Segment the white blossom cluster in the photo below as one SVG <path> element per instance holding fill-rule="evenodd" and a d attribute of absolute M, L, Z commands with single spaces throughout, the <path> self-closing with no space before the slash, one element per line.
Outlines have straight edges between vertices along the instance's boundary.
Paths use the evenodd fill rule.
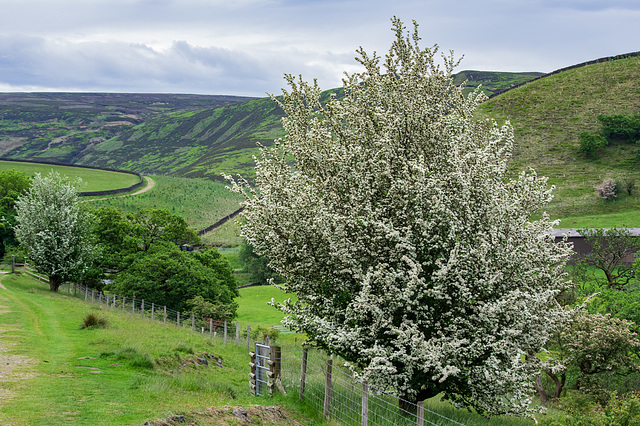
<path fill-rule="evenodd" d="M 89 223 L 78 202 L 76 186 L 54 171 L 44 177 L 37 173 L 32 181 L 32 185 L 28 192 L 17 200 L 16 207 L 18 225 L 15 230 L 16 237 L 22 246 L 26 248 L 28 258 L 38 272 L 46 274 L 50 277 L 51 290 L 55 292 L 61 283 L 84 271 L 88 264 L 93 248 L 89 241 Z M 79 178 L 77 186 L 81 183 Z"/>
<path fill-rule="evenodd" d="M 557 305 L 554 296 L 568 285 L 563 269 L 570 249 L 566 244 L 555 245 L 549 235 L 553 224 L 546 215 L 535 221 L 530 216 L 553 198 L 545 180 L 532 170 L 510 179 L 506 169 L 513 141 L 512 126 L 473 121 L 473 112 L 483 97 L 478 91 L 466 98 L 452 80 L 453 54 L 444 57 L 444 67 L 435 64 L 438 47 L 421 49 L 417 29 L 407 36 L 402 22 L 394 18 L 395 41 L 385 59 L 358 50 L 365 71 L 344 78 L 345 97 L 321 103 L 319 86 L 286 75 L 289 88 L 278 102 L 287 114 L 283 121 L 287 136 L 257 157 L 255 187 L 242 179 L 232 180 L 232 190 L 245 194 L 242 234 L 258 253 L 266 255 L 272 267 L 286 279 L 285 289 L 296 294 L 299 301 L 279 306 L 287 314 L 285 324 L 308 335 L 309 341 L 347 359 L 364 379 L 377 386 L 392 389 L 413 402 L 441 394 L 458 405 L 471 406 L 488 415 L 503 413 L 527 415 L 532 391 L 534 367 L 524 362 L 524 353 L 538 351 L 568 314 Z"/>

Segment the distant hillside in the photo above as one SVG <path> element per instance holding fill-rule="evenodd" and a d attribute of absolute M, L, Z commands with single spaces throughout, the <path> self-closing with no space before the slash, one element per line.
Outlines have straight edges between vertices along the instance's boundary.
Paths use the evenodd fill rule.
<path fill-rule="evenodd" d="M 193 95 L 169 94 L 70 93 L 0 93 L 0 155 L 12 158 L 49 160 L 67 163 L 78 163 L 83 152 L 102 142 L 113 138 L 132 127 L 150 120 L 159 115 L 217 108 L 253 99 L 248 97 Z"/>
<path fill-rule="evenodd" d="M 113 167 L 115 163 L 124 168 L 149 173 L 167 174 L 190 177 L 208 177 L 221 180 L 220 172 L 246 172 L 252 170 L 254 163 L 251 156 L 256 152 L 256 143 L 271 144 L 273 140 L 284 135 L 279 119 L 283 113 L 274 102 L 267 98 L 263 98 L 210 110 L 164 114 L 152 118 L 142 124 L 130 127 L 116 137 L 96 144 L 76 157 L 79 163 Z"/>
<path fill-rule="evenodd" d="M 268 98 L 257 99 L 222 96 L 121 94 L 41 93 L 0 94 L 0 156 L 11 158 L 48 160 L 76 164 L 124 168 L 139 172 L 219 179 L 221 172 L 251 175 L 253 166 L 252 155 L 256 153 L 256 142 L 268 145 L 275 139 L 284 135 L 280 122 L 282 111 Z M 471 90 L 481 83 L 485 93 L 492 94 L 536 77 L 540 73 L 509 73 L 474 71 L 463 71 L 456 76 L 457 85 L 466 80 Z M 326 91 L 340 93 L 340 89 Z"/>
<path fill-rule="evenodd" d="M 481 90 L 488 96 L 494 95 L 544 75 L 544 73 L 534 72 L 526 72 L 518 73 L 502 72 L 480 71 L 467 70 L 456 73 L 454 82 L 459 85 L 466 81 L 467 92 L 480 86 Z"/>
<path fill-rule="evenodd" d="M 533 167 L 540 174 L 550 177 L 550 182 L 557 186 L 555 201 L 550 211 L 557 217 L 602 213 L 638 208 L 638 193 L 631 197 L 621 196 L 623 203 L 604 203 L 594 199 L 594 187 L 606 177 L 621 179 L 635 179 L 640 187 L 640 144 L 615 141 L 597 155 L 595 159 L 586 158 L 578 152 L 578 134 L 583 131 L 596 132 L 599 128 L 598 115 L 621 114 L 630 115 L 640 113 L 640 58 L 632 56 L 611 60 L 604 60 L 577 67 L 570 67 L 496 96 L 484 103 L 479 109 L 479 116 L 493 118 L 500 122 L 508 120 L 513 124 L 515 131 L 514 155 L 511 164 L 515 172 Z"/>

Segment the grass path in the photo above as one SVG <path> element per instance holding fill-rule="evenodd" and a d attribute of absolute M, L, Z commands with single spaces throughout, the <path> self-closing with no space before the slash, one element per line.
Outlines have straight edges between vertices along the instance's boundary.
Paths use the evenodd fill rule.
<path fill-rule="evenodd" d="M 177 327 L 86 303 L 67 295 L 48 292 L 48 287 L 25 276 L 4 273 L 0 278 L 0 373 L 0 425 L 135 425 L 180 414 L 187 418 L 186 425 L 240 424 L 232 414 L 234 407 L 244 407 L 257 418 L 265 413 L 254 404 L 273 405 L 275 400 L 258 399 L 250 395 L 247 374 L 248 356 L 244 348 L 209 339 L 191 331 L 188 327 Z M 255 424 L 312 424 L 291 409 L 283 408 L 286 419 L 263 419 Z M 90 312 L 108 319 L 109 327 L 105 329 L 79 329 L 83 319 Z M 214 356 L 222 365 L 201 366 L 195 359 L 204 356 Z"/>

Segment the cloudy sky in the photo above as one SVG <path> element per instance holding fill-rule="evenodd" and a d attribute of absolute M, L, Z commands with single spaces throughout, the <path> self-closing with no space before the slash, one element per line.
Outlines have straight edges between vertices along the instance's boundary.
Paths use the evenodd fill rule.
<path fill-rule="evenodd" d="M 302 74 L 306 80 L 317 78 L 323 90 L 339 86 L 343 72 L 356 70 L 355 51 L 360 45 L 368 52 L 386 53 L 391 42 L 390 19 L 395 14 L 407 23 L 417 20 L 425 47 L 437 43 L 444 52 L 452 49 L 464 58 L 458 70 L 529 71 L 546 72 L 592 59 L 640 50 L 640 1 L 636 0 L 0 0 L 0 91 L 63 91 L 152 92 L 265 96 L 265 92 L 279 92 L 284 83 L 283 73 Z"/>

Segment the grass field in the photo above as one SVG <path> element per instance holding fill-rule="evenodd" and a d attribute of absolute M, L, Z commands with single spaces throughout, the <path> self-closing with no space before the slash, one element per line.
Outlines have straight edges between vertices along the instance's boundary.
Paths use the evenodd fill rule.
<path fill-rule="evenodd" d="M 244 345 L 224 345 L 220 339 L 210 339 L 186 328 L 167 325 L 81 301 L 63 293 L 51 294 L 47 286 L 20 275 L 1 276 L 0 299 L 0 330 L 2 334 L 0 358 L 0 424 L 25 425 L 71 424 L 76 425 L 125 425 L 182 415 L 186 425 L 200 425 L 241 424 L 230 412 L 241 406 L 255 416 L 252 424 L 273 425 L 293 425 L 334 424 L 320 419 L 320 412 L 311 393 L 300 404 L 296 392 L 271 398 L 250 396 L 247 374 L 249 358 Z M 276 323 L 281 317 L 280 313 L 265 304 L 272 297 L 282 301 L 287 295 L 272 287 L 253 287 L 241 290 L 239 319 L 256 326 Z M 533 421 L 500 416 L 489 420 L 437 400 L 427 402 L 426 407 L 466 425 L 532 425 Z M 81 329 L 80 325 L 89 312 L 108 320 L 108 329 Z M 283 416 L 258 418 L 261 410 L 254 405 L 267 406 L 280 405 Z M 204 357 L 221 363 L 222 367 L 197 365 L 196 359 Z M 351 392 L 337 387 L 334 398 L 351 398 L 338 392 Z M 308 392 L 313 392 L 311 376 Z"/>
<path fill-rule="evenodd" d="M 101 170 L 67 166 L 62 166 L 34 163 L 29 163 L 6 161 L 0 161 L 0 171 L 9 169 L 13 169 L 31 176 L 36 174 L 47 175 L 53 170 L 71 179 L 81 177 L 83 184 L 78 190 L 82 192 L 110 190 L 129 187 L 139 182 L 138 176 L 126 173 L 121 173 Z"/>
<path fill-rule="evenodd" d="M 96 207 L 105 205 L 116 207 L 128 212 L 134 211 L 139 208 L 159 208 L 166 209 L 175 214 L 182 216 L 196 230 L 203 229 L 238 209 L 240 197 L 226 189 L 226 185 L 221 182 L 216 182 L 206 179 L 194 179 L 165 176 L 151 176 L 155 183 L 153 190 L 131 197 L 94 199 L 90 204 Z"/>
<path fill-rule="evenodd" d="M 207 407 L 246 406 L 256 404 L 271 405 L 272 402 L 251 397 L 248 386 L 247 369 L 248 356 L 245 349 L 202 337 L 186 328 L 166 326 L 119 312 L 101 310 L 62 294 L 51 294 L 43 285 L 25 277 L 11 275 L 2 277 L 0 327 L 3 333 L 2 372 L 0 379 L 0 392 L 3 402 L 0 406 L 0 424 L 27 425 L 73 424 L 84 425 L 109 425 L 140 424 L 147 420 L 166 418 L 174 414 L 185 414 L 188 420 L 191 411 L 207 412 Z M 96 313 L 109 321 L 109 329 L 79 329 L 84 317 L 89 312 Z M 192 362 L 206 353 L 220 358 L 222 366 L 197 366 Z M 300 417 L 294 410 L 287 410 L 287 416 Z"/>

